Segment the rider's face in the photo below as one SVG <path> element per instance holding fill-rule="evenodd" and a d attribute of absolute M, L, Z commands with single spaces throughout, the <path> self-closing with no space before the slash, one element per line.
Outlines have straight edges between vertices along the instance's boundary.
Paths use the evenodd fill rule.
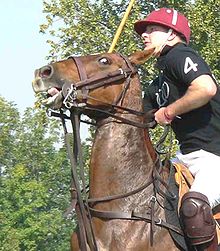
<path fill-rule="evenodd" d="M 159 25 L 155 25 L 151 24 L 153 25 L 148 25 L 144 33 L 142 33 L 142 37 L 144 41 L 145 49 L 149 47 L 156 47 L 160 46 L 164 43 L 167 38 L 167 36 L 168 28 Z"/>

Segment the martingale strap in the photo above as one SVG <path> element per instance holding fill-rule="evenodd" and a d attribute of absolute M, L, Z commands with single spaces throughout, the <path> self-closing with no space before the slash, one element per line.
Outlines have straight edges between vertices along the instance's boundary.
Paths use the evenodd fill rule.
<path fill-rule="evenodd" d="M 80 168 L 81 178 L 83 182 L 84 177 L 82 159 L 82 152 L 79 133 L 79 118 L 77 113 L 71 112 L 71 120 L 73 129 L 74 137 L 74 156 L 72 151 L 70 138 L 66 126 L 64 117 L 60 117 L 63 125 L 65 136 L 65 142 L 69 159 L 70 159 L 71 169 L 72 180 L 71 181 L 71 188 L 72 206 L 74 206 L 71 210 L 75 209 L 77 217 L 79 229 L 80 243 L 80 247 L 82 251 L 98 251 L 94 235 L 94 233 L 92 228 L 91 221 L 88 217 L 88 212 L 86 204 L 83 199 L 82 193 L 81 191 L 79 178 L 77 172 L 77 159 L 79 159 L 79 164 Z M 83 193 L 85 189 L 83 184 Z M 87 249 L 89 244 L 89 250 Z"/>
<path fill-rule="evenodd" d="M 89 246 L 89 250 L 94 251 L 98 251 L 97 246 L 91 222 L 91 217 L 90 213 L 87 209 L 89 204 L 85 202 L 83 198 L 86 197 L 86 191 L 84 171 L 83 165 L 82 150 L 79 129 L 80 120 L 79 115 L 77 111 L 71 111 L 70 118 L 72 125 L 74 136 L 74 155 L 72 154 L 71 145 L 65 125 L 64 117 L 62 120 L 65 134 L 65 139 L 68 155 L 70 160 L 72 177 L 71 186 L 71 195 L 75 202 L 73 205 L 76 211 L 78 221 L 80 241 L 80 248 L 84 251 L 88 251 L 88 244 Z M 75 62 L 81 81 L 87 80 L 87 75 L 80 58 L 76 57 L 71 57 Z M 79 178 L 76 170 L 77 164 L 77 160 L 78 158 L 80 169 L 80 175 L 82 183 L 83 188 L 81 193 Z M 83 191 L 84 196 L 82 194 Z"/>

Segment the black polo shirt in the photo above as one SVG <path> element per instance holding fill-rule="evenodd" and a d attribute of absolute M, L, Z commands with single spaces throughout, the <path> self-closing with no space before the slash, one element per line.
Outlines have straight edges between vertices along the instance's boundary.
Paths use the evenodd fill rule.
<path fill-rule="evenodd" d="M 214 80 L 216 82 L 206 62 L 192 49 L 181 43 L 171 47 L 166 46 L 163 51 L 157 62 L 157 67 L 161 73 L 149 86 L 145 94 L 144 101 L 145 112 L 153 109 L 167 106 L 183 96 L 191 82 L 198 77 L 205 74 L 210 75 Z M 201 107 L 184 114 L 180 115 L 180 117 L 174 119 L 171 126 L 180 144 L 181 153 L 185 154 L 202 149 L 211 152 L 220 156 L 220 91 L 218 86 L 216 95 L 205 105 Z"/>

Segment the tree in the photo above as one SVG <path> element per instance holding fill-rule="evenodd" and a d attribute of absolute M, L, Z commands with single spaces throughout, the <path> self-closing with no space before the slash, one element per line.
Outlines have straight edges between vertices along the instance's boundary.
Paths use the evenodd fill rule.
<path fill-rule="evenodd" d="M 4 172 L 7 166 L 11 163 L 13 159 L 13 155 L 10 153 L 13 151 L 15 138 L 14 131 L 18 124 L 18 122 L 16 119 L 19 115 L 18 110 L 14 107 L 13 103 L 7 103 L 0 95 L 0 112 L 1 110 L 0 117 L 0 129 L 1 127 L 0 134 L 0 174 L 2 175 Z"/>
<path fill-rule="evenodd" d="M 26 250 L 30 251 L 39 250 L 49 251 L 59 250 L 64 251 L 69 250 L 69 244 L 70 234 L 75 225 L 73 221 L 65 219 L 63 215 L 66 209 L 69 205 L 70 197 L 69 191 L 70 179 L 70 168 L 69 163 L 66 157 L 66 151 L 60 139 L 60 126 L 57 121 L 47 117 L 44 110 L 35 110 L 28 108 L 22 118 L 13 104 L 6 102 L 2 97 L 0 100 L 0 107 L 3 111 L 0 118 L 1 146 L 0 163 L 1 171 L 0 182 L 1 186 L 0 193 L 0 222 L 1 226 L 0 237 L 0 250 L 8 251 L 11 250 Z M 59 143 L 59 147 L 55 146 Z"/>
<path fill-rule="evenodd" d="M 53 60 L 57 60 L 61 58 L 65 58 L 73 54 L 76 55 L 89 54 L 108 51 L 118 26 L 129 2 L 124 0 L 120 1 L 105 0 L 99 1 L 83 0 L 79 1 L 65 0 L 67 1 L 54 0 L 52 1 L 44 1 L 44 11 L 46 14 L 47 23 L 41 25 L 40 31 L 43 33 L 49 32 L 54 39 L 47 42 L 51 45 L 49 57 Z M 133 7 L 124 29 L 116 46 L 116 50 L 126 55 L 130 54 L 134 51 L 139 50 L 143 46 L 138 37 L 133 31 L 133 25 L 135 21 L 146 16 L 146 14 L 158 7 L 166 7 L 175 8 L 189 17 L 193 35 L 192 40 L 192 47 L 199 50 L 209 64 L 217 78 L 220 79 L 219 66 L 219 52 L 220 34 L 219 30 L 220 20 L 219 16 L 220 6 L 220 0 L 215 0 L 207 1 L 203 0 L 187 1 L 182 1 L 170 0 L 168 1 L 136 1 Z M 143 86 L 147 86 L 149 82 L 156 74 L 153 69 L 152 59 L 141 68 L 142 82 Z"/>
<path fill-rule="evenodd" d="M 214 73 L 216 78 L 220 81 L 220 62 L 219 58 L 220 52 L 220 15 L 219 17 L 220 9 L 220 0 L 212 0 L 208 1 L 204 0 L 198 0 L 189 7 L 188 15 L 190 20 L 192 24 L 192 42 L 193 46 L 205 59 Z"/>

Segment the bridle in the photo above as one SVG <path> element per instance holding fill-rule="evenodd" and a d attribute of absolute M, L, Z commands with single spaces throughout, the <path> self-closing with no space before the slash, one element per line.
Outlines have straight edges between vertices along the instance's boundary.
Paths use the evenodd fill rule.
<path fill-rule="evenodd" d="M 85 196 L 85 184 L 83 184 L 83 190 L 80 189 L 80 182 L 76 171 L 77 161 L 79 161 L 81 180 L 85 183 L 83 176 L 84 175 L 82 156 L 82 152 L 79 133 L 79 114 L 82 109 L 87 109 L 102 113 L 124 123 L 141 128 L 148 128 L 151 126 L 148 122 L 147 124 L 136 122 L 121 116 L 115 115 L 115 108 L 137 116 L 144 116 L 143 112 L 127 108 L 119 104 L 123 100 L 131 81 L 131 77 L 138 72 L 137 71 L 127 58 L 119 54 L 126 63 L 126 67 L 107 73 L 97 73 L 94 77 L 88 78 L 80 57 L 71 57 L 77 67 L 80 79 L 77 83 L 68 83 L 64 84 L 62 91 L 64 98 L 64 104 L 66 108 L 70 109 L 71 113 L 70 118 L 72 123 L 74 135 L 74 155 L 72 154 L 71 145 L 66 128 L 64 115 L 61 112 L 61 117 L 65 133 L 65 140 L 71 164 L 72 176 L 71 194 L 72 200 L 71 210 L 75 209 L 77 216 L 79 227 L 79 231 L 81 246 L 81 250 L 86 251 L 88 250 L 87 246 L 88 244 L 91 251 L 98 251 L 91 221 L 92 216 L 105 219 L 122 219 L 140 221 L 145 221 L 151 223 L 151 238 L 153 242 L 154 225 L 156 225 L 168 228 L 182 235 L 182 231 L 174 226 L 160 219 L 155 218 L 153 209 L 151 214 L 140 214 L 133 212 L 117 212 L 96 210 L 91 206 L 99 202 L 109 201 L 127 197 L 135 194 L 145 189 L 150 185 L 159 182 L 169 191 L 161 177 L 159 171 L 159 159 L 157 158 L 154 164 L 156 167 L 152 179 L 140 187 L 127 193 L 92 199 L 83 198 L 83 193 Z M 124 86 L 121 92 L 112 104 L 102 103 L 110 109 L 98 109 L 87 104 L 87 99 L 92 98 L 89 94 L 89 91 L 112 84 L 121 84 L 121 81 L 124 81 Z M 152 196 L 150 199 L 151 206 L 154 210 L 154 206 L 156 202 L 156 197 Z M 170 194 L 170 199 L 174 198 L 171 192 Z"/>
<path fill-rule="evenodd" d="M 88 110 L 98 112 L 122 122 L 128 124 L 141 128 L 147 128 L 151 127 L 154 122 L 150 123 L 143 123 L 136 122 L 132 120 L 115 114 L 115 108 L 119 111 L 125 112 L 141 117 L 145 116 L 144 112 L 131 109 L 125 107 L 119 104 L 123 99 L 130 85 L 131 79 L 132 76 L 137 73 L 137 69 L 131 63 L 128 58 L 118 53 L 118 55 L 126 62 L 126 67 L 120 68 L 112 72 L 106 73 L 97 73 L 94 77 L 88 78 L 84 67 L 79 57 L 71 57 L 77 67 L 78 72 L 80 77 L 80 81 L 76 83 L 67 83 L 63 85 L 62 92 L 64 97 L 65 97 L 63 102 L 65 107 L 68 109 L 75 109 Z M 121 92 L 118 96 L 113 103 L 106 103 L 89 95 L 89 91 L 97 89 L 101 87 L 105 87 L 114 83 L 114 85 L 120 84 L 124 79 L 124 84 L 123 88 Z M 107 108 L 103 109 L 96 108 L 92 106 L 87 103 L 88 99 L 94 100 L 99 102 Z"/>
<path fill-rule="evenodd" d="M 88 98 L 92 97 L 88 95 L 89 91 L 105 86 L 112 85 L 112 83 L 119 83 L 120 80 L 127 80 L 123 91 L 121 92 L 112 105 L 117 105 L 117 104 L 128 87 L 130 83 L 130 79 L 132 75 L 136 74 L 137 72 L 136 68 L 130 63 L 128 59 L 120 54 L 120 57 L 122 57 L 126 63 L 126 68 L 120 68 L 112 72 L 106 73 L 97 73 L 94 77 L 88 78 L 84 67 L 80 57 L 70 57 L 76 64 L 80 79 L 80 81 L 71 85 L 71 89 L 69 89 L 69 86 L 64 86 L 62 90 L 65 97 L 63 104 L 69 109 L 72 107 L 78 107 L 85 106 Z M 77 103 L 81 98 L 85 102 Z"/>

